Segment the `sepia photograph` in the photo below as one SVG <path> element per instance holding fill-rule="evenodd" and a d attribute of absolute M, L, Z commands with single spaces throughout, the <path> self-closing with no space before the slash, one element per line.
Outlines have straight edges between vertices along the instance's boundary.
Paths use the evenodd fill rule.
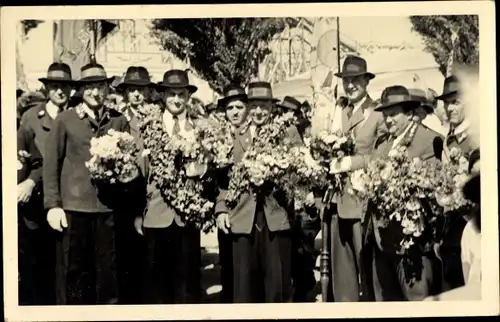
<path fill-rule="evenodd" d="M 498 239 L 494 3 L 439 1 L 406 3 L 315 4 L 50 7 L 2 7 L 2 156 L 4 279 L 5 317 L 13 321 L 60 321 L 169 319 L 351 317 L 486 315 L 499 313 Z"/>

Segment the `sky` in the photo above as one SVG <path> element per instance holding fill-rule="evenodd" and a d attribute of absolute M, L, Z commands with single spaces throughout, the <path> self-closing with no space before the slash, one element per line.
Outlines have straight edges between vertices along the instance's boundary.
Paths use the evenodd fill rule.
<path fill-rule="evenodd" d="M 371 41 L 382 44 L 397 44 L 405 42 L 410 43 L 416 47 L 421 47 L 422 45 L 421 37 L 416 33 L 411 31 L 411 23 L 408 17 L 394 16 L 386 17 L 382 17 L 340 17 L 340 31 L 348 37 L 361 43 L 368 43 Z"/>

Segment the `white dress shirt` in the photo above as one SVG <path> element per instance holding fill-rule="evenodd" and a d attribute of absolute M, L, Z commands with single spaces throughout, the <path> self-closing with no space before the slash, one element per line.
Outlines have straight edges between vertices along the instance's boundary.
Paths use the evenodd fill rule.
<path fill-rule="evenodd" d="M 49 101 L 46 104 L 46 108 L 47 112 L 52 119 L 55 119 L 59 113 L 59 110 L 60 108 L 52 103 L 53 102 Z"/>
<path fill-rule="evenodd" d="M 187 118 L 187 113 L 185 110 L 184 112 L 178 115 L 177 114 L 178 123 L 180 128 L 179 135 L 186 139 L 191 137 L 190 133 L 187 131 L 186 126 L 186 122 L 190 122 Z M 172 133 L 175 122 L 174 115 L 173 115 L 167 110 L 165 110 L 163 114 L 163 123 L 167 132 L 172 137 Z"/>

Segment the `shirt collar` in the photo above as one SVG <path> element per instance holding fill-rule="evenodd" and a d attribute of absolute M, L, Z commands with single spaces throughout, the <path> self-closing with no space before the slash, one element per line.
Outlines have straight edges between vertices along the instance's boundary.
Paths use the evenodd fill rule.
<path fill-rule="evenodd" d="M 466 118 L 465 120 L 456 127 L 454 132 L 456 136 L 457 135 L 461 134 L 467 131 L 469 127 L 470 123 Z"/>
<path fill-rule="evenodd" d="M 364 95 L 366 96 L 359 101 L 354 104 L 353 105 L 353 114 L 364 104 L 368 97 L 368 95 Z"/>
<path fill-rule="evenodd" d="M 83 102 L 74 109 L 81 120 L 87 116 L 95 120 L 96 118 L 96 113 L 99 113 L 99 111 L 95 112 L 87 106 L 85 102 Z M 105 111 L 105 107 L 103 105 L 100 110 L 102 114 L 103 117 L 107 115 L 107 111 Z"/>

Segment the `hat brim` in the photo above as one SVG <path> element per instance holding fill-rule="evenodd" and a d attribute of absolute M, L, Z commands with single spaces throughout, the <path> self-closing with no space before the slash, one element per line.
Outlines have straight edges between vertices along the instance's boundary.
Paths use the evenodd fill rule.
<path fill-rule="evenodd" d="M 138 81 L 136 82 L 130 81 L 128 82 L 124 82 L 117 85 L 116 88 L 118 90 L 123 90 L 127 87 L 155 87 L 156 85 L 155 83 L 149 82 L 142 82 Z"/>
<path fill-rule="evenodd" d="M 276 98 L 262 97 L 255 96 L 253 97 L 248 97 L 247 99 L 248 101 L 259 100 L 268 100 L 274 102 L 274 103 L 280 101 L 280 100 Z"/>
<path fill-rule="evenodd" d="M 42 83 L 44 84 L 49 83 L 60 83 L 75 84 L 76 81 L 72 80 L 65 79 L 59 78 L 39 78 L 38 80 Z"/>
<path fill-rule="evenodd" d="M 91 76 L 75 81 L 74 81 L 76 85 L 80 86 L 85 84 L 96 83 L 102 82 L 111 83 L 114 81 L 114 77 L 107 78 L 100 76 Z"/>
<path fill-rule="evenodd" d="M 435 99 L 439 100 L 443 100 L 448 97 L 450 96 L 458 93 L 458 91 L 451 91 L 453 92 L 446 93 L 436 97 Z"/>
<path fill-rule="evenodd" d="M 194 85 L 167 85 L 161 82 L 156 84 L 157 87 L 165 89 L 168 88 L 187 88 L 188 90 L 191 94 L 195 93 L 198 89 L 198 87 Z"/>
<path fill-rule="evenodd" d="M 218 104 L 223 107 L 225 108 L 226 103 L 232 100 L 239 100 L 248 101 L 248 96 L 245 94 L 237 94 L 239 95 L 227 96 L 229 97 L 224 97 L 218 100 Z"/>
<path fill-rule="evenodd" d="M 334 75 L 337 77 L 341 78 L 350 77 L 354 77 L 359 76 L 366 75 L 371 79 L 375 78 L 375 76 L 373 73 L 367 72 L 357 72 L 345 73 L 339 72 L 341 73 L 335 73 Z"/>
<path fill-rule="evenodd" d="M 421 103 L 418 101 L 409 100 L 407 101 L 396 102 L 389 104 L 384 104 L 380 106 L 374 108 L 375 111 L 380 111 L 393 107 L 397 105 L 402 105 L 407 106 L 412 108 L 416 108 L 420 106 Z"/>

